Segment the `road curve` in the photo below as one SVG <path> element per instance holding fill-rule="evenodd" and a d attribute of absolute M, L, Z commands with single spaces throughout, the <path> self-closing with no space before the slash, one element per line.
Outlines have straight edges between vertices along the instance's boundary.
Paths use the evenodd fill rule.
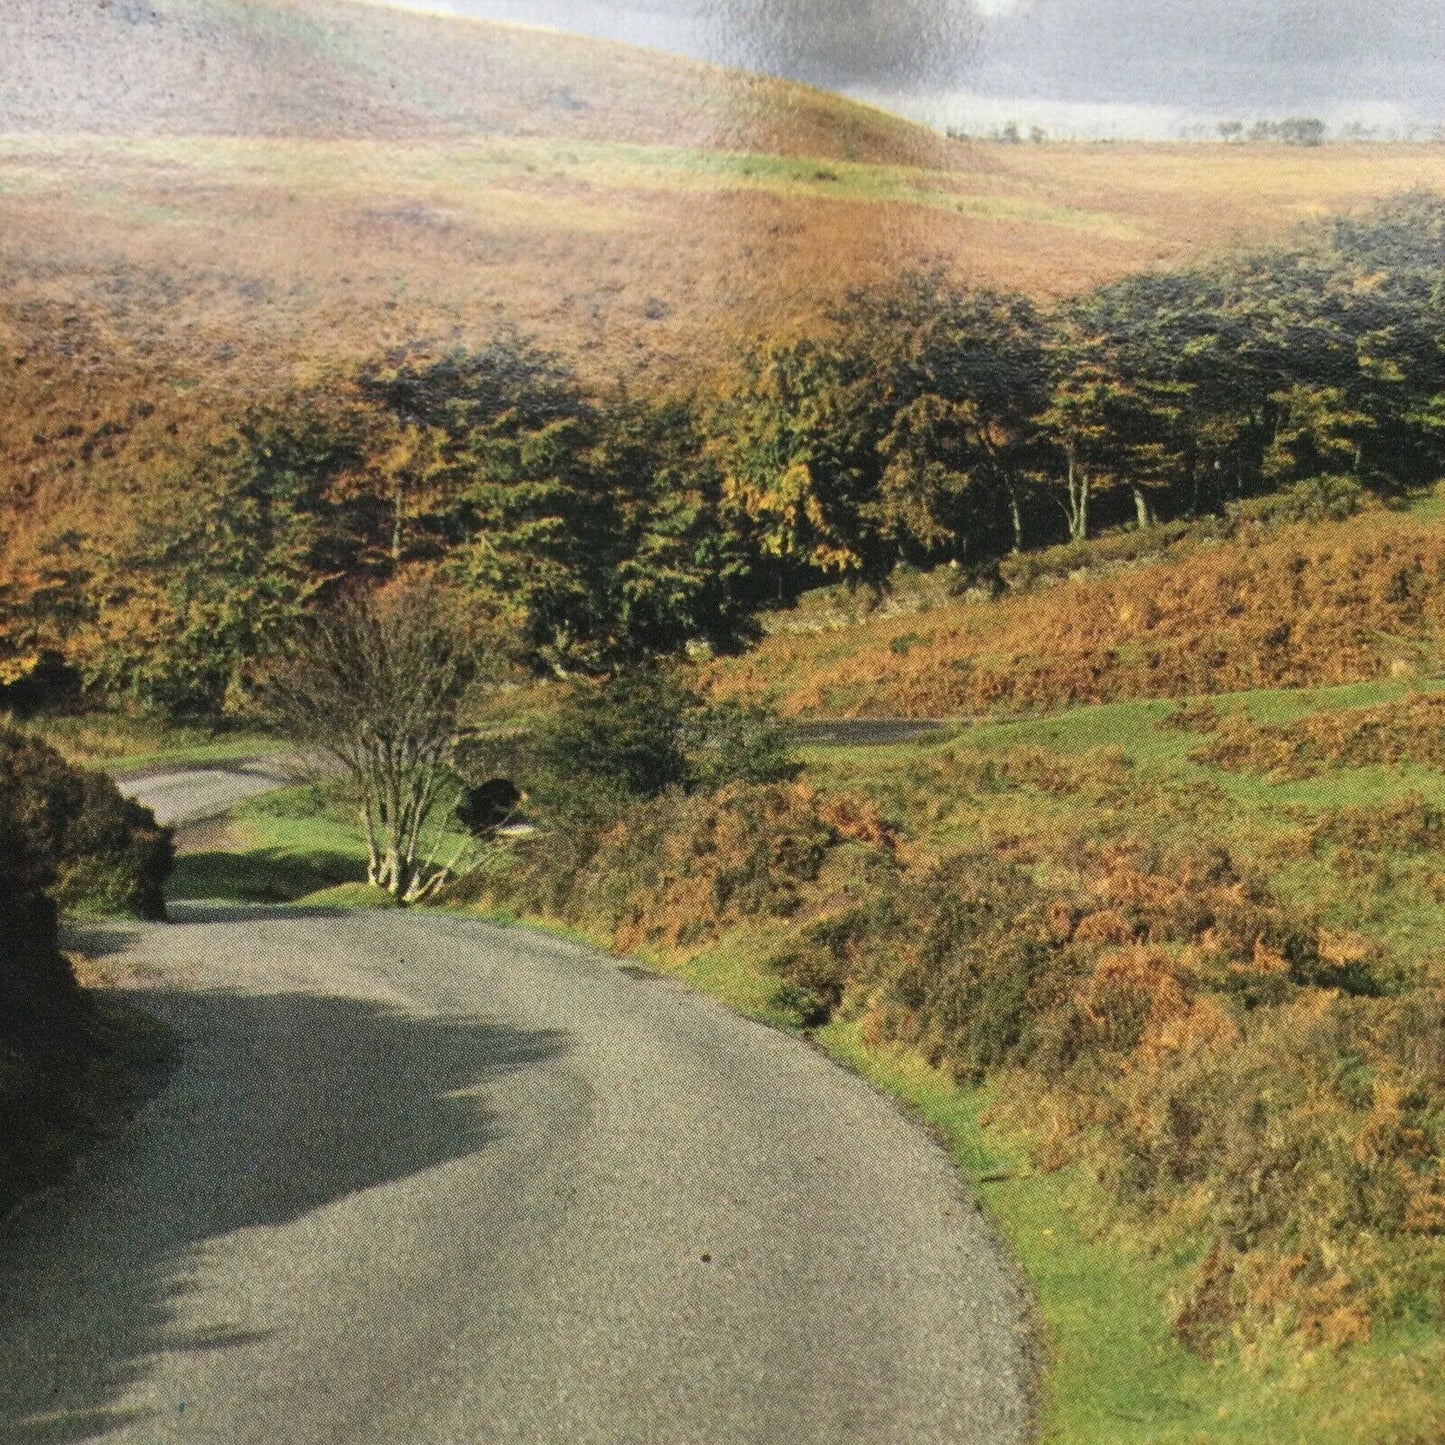
<path fill-rule="evenodd" d="M 175 926 L 127 926 L 94 939 L 124 957 L 133 997 L 179 1035 L 178 1064 L 128 1131 L 96 1154 L 76 1180 L 14 1220 L 0 1244 L 0 1440 L 49 1444 L 93 1439 L 221 1445 L 509 1442 L 1013 1442 L 1030 1436 L 1028 1304 L 1011 1267 L 941 1150 L 887 1101 L 795 1039 L 745 1020 L 682 987 L 561 941 L 443 916 L 185 906 Z"/>
<path fill-rule="evenodd" d="M 292 776 L 275 760 L 253 759 L 227 764 L 184 766 L 120 776 L 115 781 L 122 792 L 152 809 L 160 823 L 181 826 L 217 818 L 240 801 L 292 785 Z"/>

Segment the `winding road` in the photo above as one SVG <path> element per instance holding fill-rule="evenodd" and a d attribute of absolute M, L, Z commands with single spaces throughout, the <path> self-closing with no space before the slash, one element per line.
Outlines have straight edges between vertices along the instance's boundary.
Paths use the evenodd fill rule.
<path fill-rule="evenodd" d="M 745 1020 L 678 984 L 563 941 L 444 916 L 183 905 L 173 925 L 110 927 L 90 939 L 127 969 L 131 997 L 178 1035 L 177 1062 L 128 1131 L 96 1153 L 72 1182 L 17 1217 L 0 1241 L 0 1440 L 25 1442 L 116 1441 L 259 1445 L 480 1442 L 1018 1442 L 1031 1437 L 1028 1303 L 1011 1265 L 942 1151 L 882 1096 L 791 1037 Z"/>

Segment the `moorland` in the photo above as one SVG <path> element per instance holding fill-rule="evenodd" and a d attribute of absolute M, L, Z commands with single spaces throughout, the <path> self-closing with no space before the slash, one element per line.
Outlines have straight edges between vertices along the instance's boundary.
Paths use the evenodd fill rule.
<path fill-rule="evenodd" d="M 255 748 L 258 707 L 278 646 L 347 586 L 440 585 L 485 654 L 463 722 L 539 740 L 518 766 L 541 831 L 451 883 L 449 906 L 581 931 L 811 1037 L 912 1102 L 948 1139 L 1035 1283 L 1050 1352 L 1046 1429 L 1067 1440 L 1435 1439 L 1445 1420 L 1445 1055 L 1445 792 L 1440 777 L 1445 397 L 1445 148 L 1401 145 L 1014 146 L 953 141 L 821 92 L 545 33 L 340 5 L 140 0 L 96 9 L 72 52 L 27 2 L 0 125 L 0 695 L 17 859 L 0 901 L 42 938 L 20 964 L 56 981 L 54 906 L 96 907 L 97 852 L 126 857 L 99 906 L 154 906 L 165 841 L 33 739 L 87 762 L 174 747 Z M 246 805 L 223 852 L 181 861 L 183 896 L 360 899 L 365 867 L 346 799 L 325 786 Z M 773 716 L 936 719 L 944 731 L 902 746 L 792 750 Z"/>

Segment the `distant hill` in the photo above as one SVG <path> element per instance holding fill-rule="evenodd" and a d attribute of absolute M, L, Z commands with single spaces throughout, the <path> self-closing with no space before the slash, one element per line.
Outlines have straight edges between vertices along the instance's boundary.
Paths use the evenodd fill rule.
<path fill-rule="evenodd" d="M 926 129 L 805 87 L 544 30 L 417 13 L 349 0 L 6 0 L 0 63 L 0 132 L 402 139 L 525 136 L 706 147 L 903 164 L 940 163 L 948 147 Z"/>
<path fill-rule="evenodd" d="M 767 330 L 811 327 L 854 288 L 886 282 L 906 267 L 936 267 L 963 283 L 1020 288 L 1045 301 L 1142 269 L 1179 263 L 1416 185 L 1445 189 L 1445 147 L 1134 147 L 965 144 L 830 93 L 636 49 L 534 29 L 326 0 L 0 0 L 0 590 L 7 532 L 105 516 L 101 497 L 277 388 L 401 347 L 429 353 L 515 328 L 562 352 L 590 382 L 666 389 L 687 386 L 734 365 L 741 344 Z"/>

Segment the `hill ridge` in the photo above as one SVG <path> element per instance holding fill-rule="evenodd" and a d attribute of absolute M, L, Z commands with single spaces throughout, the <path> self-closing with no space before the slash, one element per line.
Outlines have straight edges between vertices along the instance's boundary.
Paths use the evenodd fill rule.
<path fill-rule="evenodd" d="M 0 57 L 0 133 L 247 135 L 388 139 L 529 135 L 687 145 L 890 163 L 943 164 L 964 149 L 911 121 L 812 87 L 541 27 L 388 7 L 362 0 L 98 0 L 7 0 L 7 45 Z"/>

